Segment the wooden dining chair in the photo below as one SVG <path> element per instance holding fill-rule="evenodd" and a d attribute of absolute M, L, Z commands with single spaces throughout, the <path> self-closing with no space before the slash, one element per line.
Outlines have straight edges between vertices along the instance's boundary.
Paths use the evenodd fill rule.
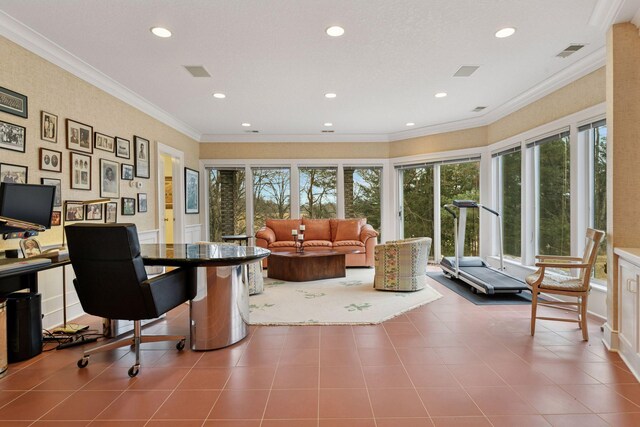
<path fill-rule="evenodd" d="M 535 256 L 538 261 L 535 265 L 539 269 L 533 274 L 527 276 L 525 280 L 532 293 L 531 330 L 532 337 L 535 332 L 536 319 L 550 320 L 570 322 L 577 322 L 582 331 L 583 340 L 588 341 L 587 312 L 587 301 L 591 287 L 590 282 L 594 265 L 596 261 L 600 243 L 605 233 L 601 231 L 589 228 L 586 234 L 586 243 L 583 257 L 541 255 Z M 577 312 L 577 319 L 567 318 L 537 316 L 537 310 L 538 304 L 555 308 Z M 564 277 L 547 273 L 549 268 L 564 268 L 581 270 L 577 277 Z M 538 299 L 540 293 L 577 298 L 576 302 L 570 301 L 550 301 Z M 569 306 L 576 306 L 575 309 Z"/>

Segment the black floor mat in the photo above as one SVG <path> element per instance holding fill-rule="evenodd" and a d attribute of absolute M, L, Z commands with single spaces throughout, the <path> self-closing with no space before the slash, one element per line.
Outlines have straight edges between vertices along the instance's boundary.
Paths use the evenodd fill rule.
<path fill-rule="evenodd" d="M 459 280 L 449 279 L 441 272 L 427 273 L 428 276 L 469 301 L 477 305 L 518 305 L 531 303 L 531 293 L 528 291 L 523 291 L 520 293 L 502 293 L 490 295 L 479 293 L 472 293 L 471 286 L 464 282 Z"/>

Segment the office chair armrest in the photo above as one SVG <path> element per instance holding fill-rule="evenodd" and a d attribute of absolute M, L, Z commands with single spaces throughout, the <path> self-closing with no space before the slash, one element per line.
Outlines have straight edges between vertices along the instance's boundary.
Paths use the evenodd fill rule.
<path fill-rule="evenodd" d="M 584 259 L 580 257 L 567 256 L 553 255 L 536 255 L 535 258 L 543 261 L 546 260 L 553 260 L 574 261 L 581 261 Z"/>
<path fill-rule="evenodd" d="M 576 268 L 580 269 L 590 267 L 591 264 L 587 263 L 574 263 L 568 262 L 570 263 L 552 262 L 539 262 L 534 265 L 540 268 L 567 268 L 571 269 Z"/>
<path fill-rule="evenodd" d="M 158 317 L 170 310 L 185 302 L 194 298 L 196 294 L 196 288 L 195 269 L 189 268 L 179 268 L 147 280 L 141 283 L 147 307 L 155 307 L 154 317 Z"/>

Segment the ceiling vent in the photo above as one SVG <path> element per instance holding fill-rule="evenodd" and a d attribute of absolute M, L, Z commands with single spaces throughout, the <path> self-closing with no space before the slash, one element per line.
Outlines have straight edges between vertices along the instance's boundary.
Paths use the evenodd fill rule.
<path fill-rule="evenodd" d="M 253 133 L 255 134 L 260 132 L 257 130 L 245 130 L 245 133 Z"/>
<path fill-rule="evenodd" d="M 334 130 L 321 130 L 322 133 L 334 133 Z"/>
<path fill-rule="evenodd" d="M 586 45 L 578 44 L 571 44 L 561 52 L 555 56 L 562 58 L 565 58 L 571 55 L 584 47 Z"/>
<path fill-rule="evenodd" d="M 211 76 L 207 70 L 202 66 L 184 66 L 185 69 L 194 77 L 211 77 Z"/>
<path fill-rule="evenodd" d="M 487 108 L 486 106 L 479 106 L 475 107 L 472 111 L 473 112 L 480 112 Z"/>
<path fill-rule="evenodd" d="M 456 72 L 453 76 L 456 77 L 468 77 L 472 75 L 479 67 L 480 66 L 461 66 Z"/>

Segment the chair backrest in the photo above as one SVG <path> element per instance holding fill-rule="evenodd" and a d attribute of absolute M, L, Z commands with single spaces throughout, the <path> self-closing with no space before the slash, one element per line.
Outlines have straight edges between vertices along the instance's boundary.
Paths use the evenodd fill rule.
<path fill-rule="evenodd" d="M 84 311 L 93 315 L 110 318 L 131 320 L 145 318 L 146 313 L 153 312 L 152 307 L 146 307 L 145 299 L 140 285 L 147 277 L 140 251 L 136 228 L 135 224 L 90 224 L 85 223 L 65 226 L 70 259 L 76 276 L 74 284 Z"/>
<path fill-rule="evenodd" d="M 588 264 L 589 268 L 581 269 L 580 277 L 585 287 L 589 285 L 592 273 L 597 257 L 600 244 L 605 234 L 603 231 L 588 228 L 586 234 L 586 239 L 583 257 L 583 263 Z"/>

